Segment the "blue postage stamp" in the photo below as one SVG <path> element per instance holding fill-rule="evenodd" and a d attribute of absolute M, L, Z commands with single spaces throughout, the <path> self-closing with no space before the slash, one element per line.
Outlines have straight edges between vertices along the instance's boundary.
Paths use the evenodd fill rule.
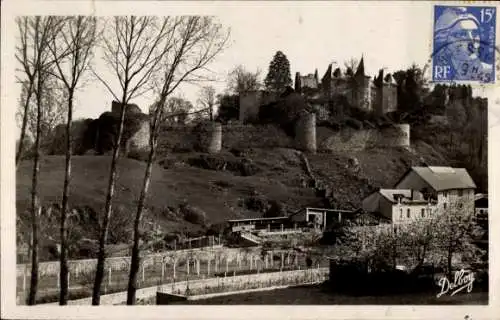
<path fill-rule="evenodd" d="M 432 70 L 432 79 L 436 82 L 461 81 L 471 81 L 481 83 L 493 83 L 495 79 L 495 65 L 496 13 L 496 7 L 439 5 L 434 7 L 433 49 Z"/>

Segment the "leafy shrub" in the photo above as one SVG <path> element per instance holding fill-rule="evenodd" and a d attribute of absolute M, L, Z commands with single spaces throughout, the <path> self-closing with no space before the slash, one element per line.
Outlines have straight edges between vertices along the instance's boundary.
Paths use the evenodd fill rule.
<path fill-rule="evenodd" d="M 196 207 L 188 205 L 189 204 L 181 204 L 179 208 L 180 212 L 182 213 L 185 220 L 191 223 L 201 225 L 205 225 L 207 221 L 206 213 L 202 210 Z"/>
<path fill-rule="evenodd" d="M 264 215 L 264 217 L 276 217 L 285 216 L 287 213 L 286 209 L 286 205 L 282 202 L 281 201 L 271 200 L 269 203 L 269 207 L 266 211 Z"/>
<path fill-rule="evenodd" d="M 263 195 L 259 194 L 255 194 L 250 197 L 245 199 L 243 203 L 243 205 L 246 209 L 258 212 L 264 213 L 268 210 L 269 204 L 268 200 Z"/>

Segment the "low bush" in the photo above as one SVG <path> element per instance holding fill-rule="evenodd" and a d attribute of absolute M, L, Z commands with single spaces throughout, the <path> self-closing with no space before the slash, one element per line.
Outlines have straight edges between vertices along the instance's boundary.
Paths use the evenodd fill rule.
<path fill-rule="evenodd" d="M 202 210 L 196 207 L 191 206 L 187 204 L 181 204 L 179 208 L 180 212 L 182 213 L 185 220 L 191 223 L 199 225 L 205 225 L 207 221 L 206 213 Z"/>

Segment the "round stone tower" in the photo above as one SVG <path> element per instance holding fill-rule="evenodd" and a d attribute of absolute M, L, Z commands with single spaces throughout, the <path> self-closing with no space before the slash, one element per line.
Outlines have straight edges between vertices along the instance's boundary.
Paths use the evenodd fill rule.
<path fill-rule="evenodd" d="M 221 151 L 222 147 L 222 127 L 220 123 L 216 122 L 207 123 L 200 127 L 198 134 L 199 140 L 199 144 L 201 151 L 209 153 L 217 153 Z"/>
<path fill-rule="evenodd" d="M 405 147 L 410 147 L 410 125 L 408 124 L 396 124 L 395 127 L 399 130 L 400 134 L 397 139 L 396 141 L 396 145 L 398 146 Z"/>
<path fill-rule="evenodd" d="M 300 114 L 295 126 L 295 141 L 297 148 L 303 151 L 308 152 L 315 153 L 317 149 L 316 140 L 316 115 L 313 113 L 304 112 Z"/>

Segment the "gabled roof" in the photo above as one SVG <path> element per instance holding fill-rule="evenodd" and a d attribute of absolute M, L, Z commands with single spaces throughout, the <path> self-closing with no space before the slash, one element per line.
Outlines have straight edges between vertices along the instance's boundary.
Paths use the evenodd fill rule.
<path fill-rule="evenodd" d="M 389 201 L 393 203 L 396 203 L 396 200 L 393 195 L 400 194 L 407 198 L 411 198 L 411 190 L 409 189 L 380 189 L 378 192 L 385 198 Z"/>
<path fill-rule="evenodd" d="M 432 166 L 426 167 L 413 167 L 405 173 L 405 175 L 395 184 L 397 185 L 412 171 L 422 178 L 431 187 L 436 191 L 441 191 L 453 189 L 464 189 L 475 188 L 477 187 L 465 168 L 440 167 Z"/>

